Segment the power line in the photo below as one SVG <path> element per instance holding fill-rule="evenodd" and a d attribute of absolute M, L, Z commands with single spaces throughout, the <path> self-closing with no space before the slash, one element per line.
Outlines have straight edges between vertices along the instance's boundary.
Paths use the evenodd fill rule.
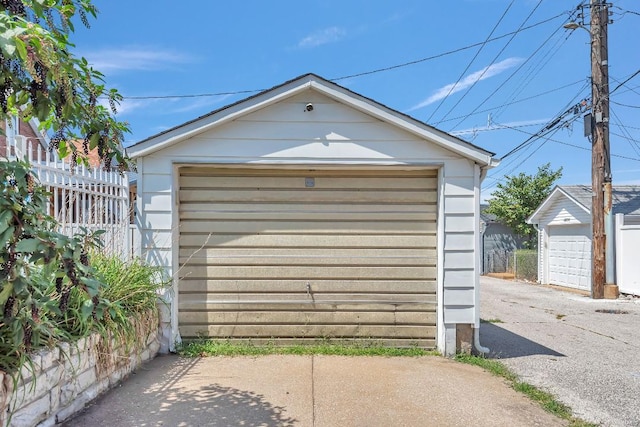
<path fill-rule="evenodd" d="M 243 94 L 248 94 L 260 92 L 266 89 L 256 89 L 254 90 L 245 90 L 224 92 L 212 93 L 193 94 L 177 95 L 168 95 L 146 96 L 123 96 L 123 99 L 141 100 L 142 99 L 161 99 L 184 98 L 211 97 L 218 96 L 223 96 Z"/>
<path fill-rule="evenodd" d="M 440 123 L 443 123 L 460 119 L 461 118 L 465 118 L 499 109 L 516 104 L 528 101 L 548 94 L 553 93 L 565 88 L 573 86 L 579 83 L 584 82 L 584 78 L 571 83 L 534 95 L 518 100 L 516 100 L 497 106 L 489 108 L 483 110 L 479 110 L 471 114 L 458 116 L 441 121 Z"/>
<path fill-rule="evenodd" d="M 462 96 L 458 100 L 449 110 L 436 125 L 437 125 L 451 113 L 460 103 L 465 97 L 475 86 L 482 78 L 490 68 L 497 60 L 511 43 L 515 37 L 519 33 L 516 31 L 493 59 L 487 68 L 486 66 L 478 78 L 467 88 Z M 535 12 L 542 2 L 542 0 L 539 0 L 537 4 L 529 14 L 524 20 L 518 29 L 519 30 L 522 28 Z M 459 121 L 458 125 L 461 123 Z"/>
<path fill-rule="evenodd" d="M 562 119 L 572 113 L 575 115 L 585 107 L 585 98 L 580 101 L 572 105 L 569 103 L 570 106 L 566 107 L 565 106 L 566 110 L 559 114 L 553 119 L 544 127 L 539 131 L 517 146 L 502 157 L 503 161 L 507 157 L 513 154 L 529 144 L 534 141 L 535 138 L 541 136 L 555 127 L 562 121 Z M 587 84 L 580 88 L 577 94 L 573 99 L 575 100 L 582 92 Z"/>
<path fill-rule="evenodd" d="M 540 58 L 536 64 L 532 64 L 529 69 L 525 74 L 519 86 L 514 89 L 511 96 L 507 101 L 510 102 L 522 93 L 524 90 L 533 80 L 546 66 L 551 60 L 560 50 L 560 49 L 567 41 L 570 35 L 570 33 L 563 38 L 556 41 L 554 45 L 550 47 L 544 55 Z M 497 111 L 494 117 L 499 117 L 506 109 L 501 107 L 500 111 Z"/>
<path fill-rule="evenodd" d="M 639 74 L 640 74 L 640 69 L 635 72 L 629 77 L 622 82 L 612 90 L 611 89 L 610 95 L 614 93 L 616 91 L 621 87 L 623 86 L 632 79 Z"/>
<path fill-rule="evenodd" d="M 610 133 L 614 135 L 622 138 L 627 140 L 636 154 L 640 156 L 640 142 L 632 137 L 631 134 L 620 119 L 615 111 L 610 107 L 610 111 L 615 118 L 620 124 L 620 128 L 625 135 L 622 135 L 614 133 L 609 130 Z"/>
<path fill-rule="evenodd" d="M 623 128 L 621 127 L 624 127 L 628 129 L 640 130 L 640 127 L 635 127 L 628 125 L 621 125 L 613 123 L 609 124 L 612 126 Z"/>
<path fill-rule="evenodd" d="M 631 108 L 640 109 L 640 106 L 626 104 L 618 102 L 611 100 L 610 99 L 610 103 L 618 105 L 624 107 Z"/>
<path fill-rule="evenodd" d="M 454 127 L 459 125 L 478 109 L 483 105 L 501 89 L 539 52 L 547 43 L 561 28 L 557 28 L 523 63 L 519 66 L 492 92 L 470 113 L 457 123 Z"/>
<path fill-rule="evenodd" d="M 503 178 L 493 178 L 495 182 L 485 188 L 488 189 L 495 187 L 499 181 L 504 181 L 505 177 L 510 175 L 525 162 L 530 159 L 533 155 L 543 147 L 547 142 L 551 140 L 550 136 L 544 138 L 545 140 L 539 145 L 530 153 L 516 165 L 509 170 L 509 171 L 502 174 Z M 553 131 L 552 135 L 556 133 L 560 129 L 556 127 Z"/>
<path fill-rule="evenodd" d="M 553 16 L 515 31 L 503 34 L 487 40 L 430 56 L 407 62 L 354 74 L 327 79 L 334 82 L 347 79 L 379 73 L 409 66 L 436 59 L 454 54 L 477 47 L 486 43 L 497 41 L 515 34 L 529 30 L 554 20 L 569 13 L 566 11 Z M 171 95 L 145 96 L 123 96 L 123 99 L 157 99 L 188 98 L 205 97 L 222 96 L 257 93 L 267 89 L 254 89 L 252 90 L 246 90 L 230 91 L 211 93 L 193 94 Z"/>
<path fill-rule="evenodd" d="M 491 37 L 505 17 L 513 5 L 516 0 L 512 0 L 503 13 L 485 40 L 481 45 L 471 60 L 466 67 L 459 76 L 457 80 L 450 88 L 447 94 L 442 98 L 440 102 L 427 119 L 426 122 L 429 122 L 434 115 L 457 86 L 471 66 L 475 61 Z"/>
<path fill-rule="evenodd" d="M 550 138 L 546 138 L 550 141 L 585 151 L 591 151 L 591 148 L 587 147 L 584 147 L 556 139 Z M 611 154 L 612 157 L 640 162 L 640 158 L 636 158 L 622 155 L 618 154 Z M 532 136 L 536 135 L 521 129 L 514 128 L 513 130 Z"/>

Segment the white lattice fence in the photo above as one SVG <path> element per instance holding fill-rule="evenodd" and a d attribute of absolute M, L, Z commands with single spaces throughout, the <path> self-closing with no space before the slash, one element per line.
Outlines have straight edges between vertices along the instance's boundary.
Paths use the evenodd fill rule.
<path fill-rule="evenodd" d="M 68 159 L 60 159 L 56 153 L 42 150 L 38 143 L 21 136 L 17 136 L 8 140 L 10 158 L 27 158 L 40 181 L 51 194 L 49 213 L 59 222 L 60 232 L 69 236 L 81 231 L 82 226 L 92 231 L 104 230 L 102 237 L 105 253 L 129 257 L 129 217 L 128 184 L 127 176 L 116 171 L 109 172 L 98 167 L 90 169 L 79 165 L 73 167 Z"/>

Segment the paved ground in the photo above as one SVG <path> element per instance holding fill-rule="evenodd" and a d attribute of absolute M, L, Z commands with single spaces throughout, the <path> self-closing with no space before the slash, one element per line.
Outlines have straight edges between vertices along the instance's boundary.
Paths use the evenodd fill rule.
<path fill-rule="evenodd" d="M 501 380 L 473 366 L 465 365 L 440 357 L 403 358 L 306 356 L 280 356 L 186 359 L 175 356 L 163 356 L 155 359 L 66 425 L 71 426 L 337 426 L 560 426 L 564 424 L 510 388 Z"/>
<path fill-rule="evenodd" d="M 577 416 L 606 426 L 640 426 L 640 300 L 593 300 L 585 296 L 540 286 L 483 277 L 481 281 L 481 317 L 486 320 L 499 319 L 499 323 L 482 323 L 481 328 L 481 343 L 492 350 L 491 354 L 510 367 L 526 381 L 551 392 L 573 409 Z"/>

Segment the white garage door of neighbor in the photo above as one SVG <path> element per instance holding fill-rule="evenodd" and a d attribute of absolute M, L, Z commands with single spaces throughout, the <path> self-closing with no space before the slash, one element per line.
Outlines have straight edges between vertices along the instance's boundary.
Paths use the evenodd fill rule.
<path fill-rule="evenodd" d="M 331 337 L 371 339 L 394 345 L 418 345 L 429 348 L 436 347 L 436 249 L 437 171 L 278 170 L 201 167 L 180 168 L 179 213 L 180 219 L 179 262 L 179 330 L 183 338 L 206 337 L 245 339 L 258 342 L 276 339 L 280 343 Z"/>
<path fill-rule="evenodd" d="M 548 256 L 548 271 L 549 283 L 564 286 L 586 290 L 589 290 L 591 286 L 591 250 L 590 225 L 572 225 L 570 226 L 549 226 Z"/>

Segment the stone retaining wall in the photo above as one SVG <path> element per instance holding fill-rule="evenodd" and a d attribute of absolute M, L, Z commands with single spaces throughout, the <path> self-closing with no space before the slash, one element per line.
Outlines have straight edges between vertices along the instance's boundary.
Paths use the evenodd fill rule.
<path fill-rule="evenodd" d="M 0 371 L 0 426 L 52 426 L 62 422 L 70 417 L 99 395 L 117 384 L 141 364 L 155 357 L 160 347 L 158 328 L 144 325 L 158 325 L 157 315 L 150 314 L 154 319 L 147 318 L 142 322 L 133 321 L 132 325 L 138 333 L 137 343 L 127 349 L 115 340 L 108 340 L 97 334 L 81 339 L 75 344 L 62 343 L 54 348 L 40 351 L 32 355 L 33 373 L 28 366 L 22 369 L 22 379 L 16 384 L 11 376 Z"/>

